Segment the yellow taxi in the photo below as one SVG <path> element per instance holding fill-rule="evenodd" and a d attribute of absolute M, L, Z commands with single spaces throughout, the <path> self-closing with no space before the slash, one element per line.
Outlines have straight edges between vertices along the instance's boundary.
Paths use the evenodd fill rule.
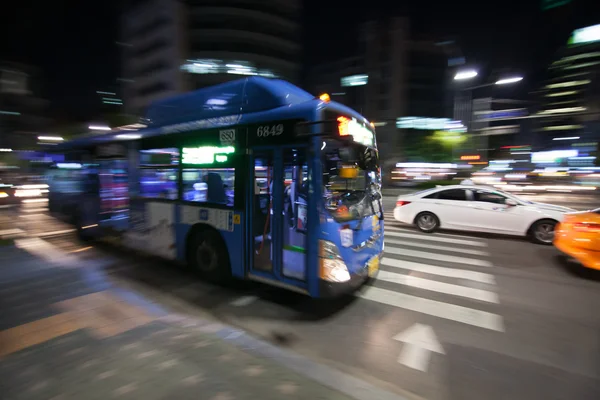
<path fill-rule="evenodd" d="M 595 210 L 575 213 L 565 214 L 563 221 L 555 228 L 554 246 L 562 253 L 572 260 L 577 262 L 587 268 L 600 270 L 600 208 Z"/>

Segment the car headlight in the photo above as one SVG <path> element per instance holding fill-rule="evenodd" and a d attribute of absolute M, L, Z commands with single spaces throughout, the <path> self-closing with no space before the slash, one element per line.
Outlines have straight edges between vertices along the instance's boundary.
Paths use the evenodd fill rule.
<path fill-rule="evenodd" d="M 8 197 L 8 194 L 5 192 L 0 192 L 0 198 L 4 198 Z"/>
<path fill-rule="evenodd" d="M 340 254 L 337 246 L 332 242 L 320 239 L 319 244 L 320 278 L 326 281 L 333 282 L 345 282 L 350 280 L 350 274 L 347 267 Z"/>

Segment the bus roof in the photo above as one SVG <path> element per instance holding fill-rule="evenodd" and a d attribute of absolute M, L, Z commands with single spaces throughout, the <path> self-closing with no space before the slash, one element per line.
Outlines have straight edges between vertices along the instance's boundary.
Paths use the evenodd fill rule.
<path fill-rule="evenodd" d="M 326 108 L 339 112 L 368 124 L 366 119 L 355 111 L 339 103 L 333 102 L 326 103 L 287 81 L 252 76 L 197 90 L 157 101 L 149 106 L 145 115 L 143 129 L 117 129 L 99 134 L 88 134 L 56 146 L 62 149 L 90 146 L 97 143 L 136 139 L 169 133 L 230 126 L 241 124 L 288 119 L 312 119 L 316 110 Z"/>

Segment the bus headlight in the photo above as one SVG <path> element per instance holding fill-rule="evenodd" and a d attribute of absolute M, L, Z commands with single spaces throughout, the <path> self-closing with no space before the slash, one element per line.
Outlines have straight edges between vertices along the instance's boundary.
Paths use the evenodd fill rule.
<path fill-rule="evenodd" d="M 350 274 L 346 265 L 342 258 L 336 245 L 330 241 L 320 240 L 319 243 L 320 278 L 326 281 L 333 282 L 345 282 L 350 280 Z"/>

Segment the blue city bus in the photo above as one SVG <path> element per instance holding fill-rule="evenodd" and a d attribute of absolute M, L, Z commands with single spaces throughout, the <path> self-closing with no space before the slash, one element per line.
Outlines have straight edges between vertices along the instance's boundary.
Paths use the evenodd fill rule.
<path fill-rule="evenodd" d="M 70 186 L 50 184 L 50 211 L 63 213 L 69 193 L 62 193 L 59 187 L 66 187 L 71 195 L 67 208 L 81 237 L 87 239 L 114 236 L 124 246 L 188 264 L 206 279 L 215 281 L 233 277 L 258 281 L 318 297 L 329 297 L 351 291 L 376 274 L 383 251 L 383 218 L 380 169 L 374 128 L 366 119 L 350 108 L 329 100 L 327 95 L 316 98 L 288 82 L 257 77 L 249 77 L 155 102 L 149 106 L 141 125 L 118 128 L 108 133 L 84 136 L 57 146 L 66 161 L 52 173 L 61 178 L 60 168 L 79 172 L 87 183 L 75 190 Z M 81 192 L 84 186 L 87 198 L 73 202 L 72 194 Z"/>

